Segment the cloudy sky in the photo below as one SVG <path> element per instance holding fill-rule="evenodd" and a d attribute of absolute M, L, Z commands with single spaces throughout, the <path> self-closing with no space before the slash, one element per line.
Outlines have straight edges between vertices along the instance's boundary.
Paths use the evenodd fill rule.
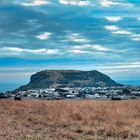
<path fill-rule="evenodd" d="M 2 89 L 7 85 L 11 86 L 16 85 L 21 85 L 27 83 L 29 80 L 30 75 L 38 71 L 46 69 L 69 69 L 92 70 L 98 70 L 112 77 L 113 79 L 121 82 L 126 81 L 135 84 L 133 81 L 137 82 L 140 78 L 140 0 L 117 0 L 1 0 L 0 3 L 0 85 Z"/>

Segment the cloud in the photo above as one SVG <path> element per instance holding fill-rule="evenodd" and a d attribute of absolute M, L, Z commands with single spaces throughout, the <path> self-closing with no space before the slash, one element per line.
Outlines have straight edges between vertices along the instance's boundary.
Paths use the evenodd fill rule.
<path fill-rule="evenodd" d="M 79 54 L 91 54 L 91 52 L 89 51 L 82 50 L 74 49 L 73 50 L 69 50 L 70 53 Z"/>
<path fill-rule="evenodd" d="M 100 54 L 103 56 L 103 54 L 107 56 L 109 56 L 109 52 L 111 56 L 111 53 L 120 53 L 118 54 L 123 53 L 125 53 L 129 51 L 130 53 L 130 50 L 128 49 L 116 49 L 105 47 L 101 45 L 91 44 L 86 44 L 84 45 L 78 45 L 72 46 L 73 50 L 74 50 L 89 51 L 91 55 L 91 52 L 93 54 L 94 52 L 95 55 Z"/>
<path fill-rule="evenodd" d="M 21 3 L 22 6 L 28 6 L 26 7 L 31 6 L 40 6 L 44 5 L 49 4 L 49 2 L 45 0 L 35 0 L 29 3 L 28 2 L 26 3 Z"/>
<path fill-rule="evenodd" d="M 109 21 L 113 22 L 117 22 L 123 19 L 121 18 L 123 17 L 112 16 L 108 16 L 104 18 L 107 19 Z"/>
<path fill-rule="evenodd" d="M 97 51 L 107 51 L 111 50 L 111 49 L 104 47 L 100 45 L 87 44 L 85 45 L 79 45 L 73 46 L 73 48 L 78 49 L 95 49 Z"/>
<path fill-rule="evenodd" d="M 60 4 L 69 5 L 84 6 L 87 6 L 91 4 L 88 0 L 59 0 L 59 2 Z"/>
<path fill-rule="evenodd" d="M 111 33 L 113 33 L 113 34 L 126 35 L 132 35 L 134 33 L 124 30 L 118 30 Z"/>
<path fill-rule="evenodd" d="M 99 45 L 92 45 L 94 46 L 90 45 L 89 44 L 89 49 L 90 47 L 95 49 L 99 51 L 109 51 L 110 49 L 104 47 Z"/>
<path fill-rule="evenodd" d="M 38 35 L 35 37 L 41 40 L 45 40 L 49 39 L 52 34 L 53 33 L 48 32 L 44 32 L 44 33 Z"/>
<path fill-rule="evenodd" d="M 140 37 L 138 38 L 132 38 L 133 41 L 140 41 Z"/>
<path fill-rule="evenodd" d="M 133 34 L 132 36 L 132 40 L 135 41 L 140 41 L 140 34 Z"/>
<path fill-rule="evenodd" d="M 127 6 L 132 7 L 133 5 L 129 3 L 125 2 L 126 3 L 119 2 L 115 2 L 111 0 L 100 0 L 100 3 L 101 7 L 105 7 L 116 6 Z"/>
<path fill-rule="evenodd" d="M 129 65 L 122 64 L 124 65 L 119 65 L 107 66 L 103 66 L 104 69 L 109 69 L 107 70 L 112 69 L 117 69 L 121 70 L 130 68 L 131 69 L 136 68 L 140 68 L 140 64 L 134 64 L 136 65 L 127 64 Z M 98 68 L 100 68 L 99 66 Z"/>
<path fill-rule="evenodd" d="M 111 26 L 105 26 L 105 29 L 110 30 L 112 31 L 117 30 L 120 28 L 114 25 Z"/>
<path fill-rule="evenodd" d="M 68 35 L 66 40 L 63 41 L 67 41 L 79 43 L 87 43 L 91 41 L 77 33 L 72 33 Z"/>
<path fill-rule="evenodd" d="M 129 31 L 122 29 L 121 30 L 118 26 L 114 25 L 111 25 L 113 26 L 105 26 L 105 29 L 112 31 L 112 34 L 125 35 L 130 35 L 134 37 L 136 37 L 138 36 L 133 33 Z M 134 38 L 131 40 L 136 40 L 140 38 L 138 38 Z"/>
<path fill-rule="evenodd" d="M 122 29 L 121 30 L 118 26 L 114 25 L 110 26 L 112 25 L 108 26 L 105 26 L 105 29 L 112 31 L 112 34 L 125 35 L 130 35 L 131 38 L 132 36 L 131 40 L 136 41 L 140 41 L 140 34 L 136 34 L 126 30 Z"/>
<path fill-rule="evenodd" d="M 133 33 L 123 29 L 121 29 L 117 26 L 115 25 L 111 25 L 113 26 L 105 26 L 105 29 L 112 31 L 113 34 L 126 35 L 135 35 Z"/>
<path fill-rule="evenodd" d="M 133 37 L 140 37 L 140 34 L 133 34 Z"/>
<path fill-rule="evenodd" d="M 118 5 L 122 4 L 118 2 L 114 2 L 109 0 L 101 0 L 100 3 L 101 6 L 104 7 L 109 7 L 113 5 Z"/>
<path fill-rule="evenodd" d="M 59 54 L 59 50 L 57 49 L 44 49 L 46 48 L 42 49 L 44 48 L 40 49 L 33 49 L 35 50 L 31 49 L 26 49 L 14 47 L 2 47 L 4 48 L 0 48 L 0 55 L 3 56 L 8 56 L 6 55 L 10 56 L 23 55 L 27 54 L 42 55 L 48 55 Z"/>

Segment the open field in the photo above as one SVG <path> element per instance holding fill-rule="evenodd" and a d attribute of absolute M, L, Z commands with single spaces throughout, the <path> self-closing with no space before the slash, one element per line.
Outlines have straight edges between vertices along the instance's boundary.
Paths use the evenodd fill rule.
<path fill-rule="evenodd" d="M 69 100 L 65 101 L 51 101 L 29 100 L 16 101 L 12 100 L 0 100 L 0 140 L 70 140 L 68 139 L 75 140 L 122 140 L 120 139 L 140 140 L 140 100 L 124 101 L 119 101 L 115 102 L 111 101 L 97 101 L 93 100 L 73 101 Z"/>

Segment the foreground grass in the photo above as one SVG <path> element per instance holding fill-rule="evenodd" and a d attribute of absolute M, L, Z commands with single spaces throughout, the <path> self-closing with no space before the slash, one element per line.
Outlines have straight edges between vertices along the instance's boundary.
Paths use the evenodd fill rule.
<path fill-rule="evenodd" d="M 0 100 L 0 140 L 70 140 L 103 140 L 101 139 L 110 140 L 122 140 L 120 139 L 140 140 L 140 100 L 126 101 L 120 101 L 116 102 L 110 101 L 94 101 L 90 100 L 86 101 L 87 100 L 81 101 L 50 101 L 28 100 L 17 101 L 9 100 Z"/>

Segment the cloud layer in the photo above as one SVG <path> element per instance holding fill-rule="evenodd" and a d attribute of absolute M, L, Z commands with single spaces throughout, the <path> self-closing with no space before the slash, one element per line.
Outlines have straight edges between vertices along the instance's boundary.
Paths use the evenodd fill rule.
<path fill-rule="evenodd" d="M 5 0 L 0 2 L 0 63 L 0 67 L 23 67 L 27 66 L 31 68 L 31 66 L 38 66 L 44 69 L 48 67 L 41 67 L 48 65 L 52 68 L 56 67 L 57 68 L 65 68 L 69 67 L 80 69 L 84 69 L 83 64 L 89 69 L 98 69 L 104 72 L 108 73 L 112 76 L 117 75 L 117 78 L 124 76 L 129 78 L 134 69 L 132 67 L 137 65 L 137 72 L 139 69 L 139 64 L 129 66 L 128 68 L 126 64 L 134 64 L 140 61 L 140 5 L 138 1 L 122 0 L 52 0 Z M 122 67 L 113 67 L 121 63 Z M 120 74 L 121 71 L 126 71 L 129 73 Z M 137 73 L 137 78 L 140 78 L 138 72 Z M 104 67 L 98 67 L 99 64 Z M 29 73 L 28 70 L 23 72 Z"/>

